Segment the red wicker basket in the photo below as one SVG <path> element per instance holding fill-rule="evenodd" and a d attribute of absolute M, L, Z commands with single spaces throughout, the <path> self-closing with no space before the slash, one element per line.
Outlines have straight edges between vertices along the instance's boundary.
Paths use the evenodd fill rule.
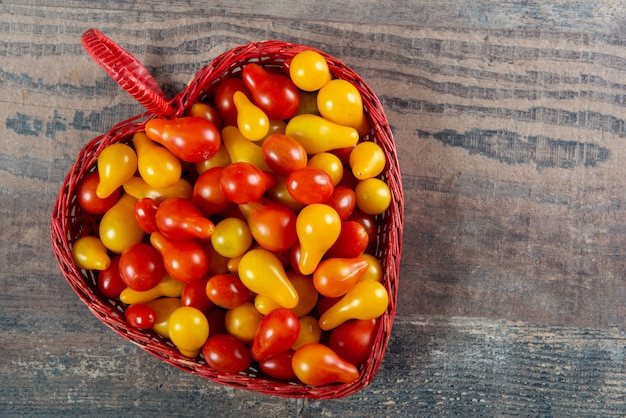
<path fill-rule="evenodd" d="M 109 132 L 93 139 L 80 151 L 61 188 L 52 213 L 51 230 L 52 246 L 62 273 L 71 287 L 96 317 L 122 337 L 136 344 L 149 353 L 182 370 L 228 386 L 252 390 L 277 396 L 322 399 L 338 398 L 352 394 L 370 383 L 382 362 L 391 331 L 396 308 L 404 213 L 400 171 L 393 137 L 382 107 L 376 95 L 354 71 L 334 57 L 318 50 L 326 59 L 334 77 L 351 81 L 361 93 L 371 129 L 366 139 L 377 142 L 386 153 L 388 164 L 380 177 L 389 184 L 392 194 L 392 204 L 384 214 L 378 216 L 379 231 L 374 253 L 381 261 L 384 271 L 384 284 L 388 292 L 390 301 L 387 311 L 382 315 L 371 355 L 360 370 L 359 379 L 348 384 L 336 384 L 314 387 L 295 382 L 280 381 L 267 376 L 252 366 L 245 373 L 223 374 L 209 367 L 202 359 L 190 359 L 181 355 L 170 341 L 150 331 L 138 330 L 127 325 L 124 315 L 124 305 L 119 301 L 108 299 L 99 293 L 96 283 L 96 273 L 77 268 L 72 260 L 71 250 L 74 242 L 83 235 L 95 235 L 97 228 L 97 218 L 84 212 L 77 203 L 76 193 L 77 185 L 86 174 L 96 169 L 97 157 L 106 146 L 119 142 L 130 143 L 133 134 L 144 129 L 145 122 L 152 117 L 176 117 L 181 115 L 188 106 L 212 93 L 223 80 L 237 75 L 246 63 L 255 62 L 270 66 L 280 66 L 283 62 L 301 51 L 313 48 L 296 44 L 276 41 L 263 41 L 242 45 L 220 55 L 213 62 L 201 69 L 187 87 L 168 101 L 156 82 L 135 58 L 98 31 L 91 29 L 83 35 L 82 42 L 88 53 L 127 91 L 147 108 L 147 112 L 114 126 Z"/>

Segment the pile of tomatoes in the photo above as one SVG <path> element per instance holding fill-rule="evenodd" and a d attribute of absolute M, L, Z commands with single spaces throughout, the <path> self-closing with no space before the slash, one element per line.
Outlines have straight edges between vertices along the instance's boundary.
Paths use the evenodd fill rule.
<path fill-rule="evenodd" d="M 370 355 L 381 317 L 389 302 L 380 261 L 370 253 L 377 238 L 376 216 L 385 212 L 391 203 L 391 192 L 380 176 L 386 165 L 385 153 L 378 144 L 364 139 L 370 128 L 359 91 L 351 82 L 333 78 L 323 55 L 311 50 L 298 53 L 281 67 L 266 67 L 248 62 L 239 74 L 223 81 L 208 98 L 189 107 L 184 115 L 174 119 L 152 118 L 129 141 L 110 144 L 98 155 L 97 167 L 77 184 L 77 202 L 84 211 L 98 216 L 98 235 L 81 237 L 72 246 L 72 257 L 79 268 L 97 271 L 97 286 L 102 295 L 123 302 L 128 326 L 150 330 L 170 340 L 184 357 L 202 358 L 211 368 L 224 373 L 240 373 L 255 365 L 274 378 L 317 386 L 337 382 L 347 383 L 359 378 L 359 368 Z"/>

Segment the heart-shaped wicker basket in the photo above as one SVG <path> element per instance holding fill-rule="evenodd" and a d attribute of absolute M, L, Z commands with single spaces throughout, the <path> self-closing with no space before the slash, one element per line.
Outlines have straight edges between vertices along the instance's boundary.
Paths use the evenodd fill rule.
<path fill-rule="evenodd" d="M 112 300 L 102 296 L 97 287 L 97 273 L 77 268 L 72 259 L 71 251 L 74 241 L 85 235 L 97 235 L 98 218 L 83 211 L 77 202 L 76 194 L 78 182 L 95 169 L 98 156 L 106 146 L 118 142 L 131 143 L 132 134 L 143 130 L 146 120 L 155 117 L 177 118 L 193 103 L 211 95 L 223 80 L 237 75 L 247 62 L 256 62 L 264 66 L 280 66 L 300 51 L 316 49 L 307 46 L 271 40 L 242 45 L 220 55 L 200 70 L 186 88 L 169 101 L 147 70 L 130 54 L 97 30 L 91 29 L 82 36 L 83 47 L 115 81 L 147 108 L 147 112 L 115 125 L 109 132 L 93 139 L 80 151 L 61 188 L 52 213 L 51 232 L 52 246 L 62 273 L 71 287 L 96 317 L 124 338 L 133 342 L 149 353 L 182 370 L 228 386 L 279 396 L 318 399 L 338 398 L 352 394 L 370 383 L 381 364 L 389 340 L 396 308 L 404 213 L 400 171 L 393 137 L 382 107 L 376 95 L 354 71 L 335 58 L 317 49 L 326 59 L 333 77 L 351 81 L 361 93 L 371 130 L 364 139 L 378 143 L 384 150 L 388 163 L 380 177 L 389 185 L 392 195 L 391 207 L 376 218 L 379 226 L 378 237 L 372 253 L 381 261 L 384 273 L 384 285 L 389 295 L 389 307 L 382 316 L 370 357 L 361 368 L 359 378 L 349 384 L 336 384 L 314 387 L 297 382 L 285 382 L 269 377 L 253 366 L 243 373 L 227 374 L 216 371 L 207 365 L 202 358 L 192 359 L 182 356 L 171 342 L 151 331 L 138 330 L 127 325 L 124 314 L 125 305 L 118 300 Z"/>

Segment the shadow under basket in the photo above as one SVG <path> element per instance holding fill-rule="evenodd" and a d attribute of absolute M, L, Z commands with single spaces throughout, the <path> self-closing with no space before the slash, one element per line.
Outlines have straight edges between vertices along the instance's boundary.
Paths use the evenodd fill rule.
<path fill-rule="evenodd" d="M 82 36 L 82 43 L 86 50 L 115 81 L 147 108 L 147 112 L 114 126 L 109 132 L 93 139 L 80 151 L 63 184 L 54 206 L 51 223 L 52 246 L 62 274 L 75 292 L 97 318 L 118 334 L 167 363 L 190 373 L 224 385 L 278 396 L 317 399 L 330 399 L 343 397 L 355 393 L 370 384 L 383 359 L 389 339 L 396 310 L 404 212 L 400 170 L 393 137 L 382 107 L 376 95 L 354 71 L 337 59 L 311 47 L 276 41 L 263 41 L 242 45 L 222 54 L 200 70 L 186 88 L 172 99 L 168 101 L 156 82 L 136 59 L 97 30 L 91 29 Z M 362 140 L 374 141 L 381 146 L 387 156 L 387 165 L 379 177 L 389 185 L 392 195 L 391 205 L 387 211 L 377 216 L 378 234 L 371 253 L 378 257 L 384 270 L 383 283 L 389 295 L 389 306 L 381 317 L 369 359 L 360 367 L 358 380 L 345 384 L 333 384 L 314 387 L 305 385 L 297 381 L 287 382 L 275 379 L 266 375 L 253 365 L 246 372 L 231 374 L 218 372 L 207 365 L 201 356 L 193 360 L 181 355 L 171 341 L 152 332 L 133 328 L 127 324 L 124 313 L 125 305 L 119 301 L 106 298 L 99 291 L 97 285 L 97 272 L 79 269 L 72 260 L 72 246 L 77 239 L 86 235 L 97 235 L 98 218 L 83 211 L 76 200 L 77 185 L 89 173 L 95 170 L 99 154 L 108 145 L 120 142 L 130 144 L 133 134 L 144 130 L 145 122 L 154 117 L 174 118 L 181 116 L 190 105 L 211 95 L 223 80 L 238 76 L 246 62 L 255 62 L 263 66 L 282 66 L 285 61 L 304 50 L 315 50 L 325 57 L 334 78 L 344 79 L 354 84 L 361 94 L 371 130 Z"/>

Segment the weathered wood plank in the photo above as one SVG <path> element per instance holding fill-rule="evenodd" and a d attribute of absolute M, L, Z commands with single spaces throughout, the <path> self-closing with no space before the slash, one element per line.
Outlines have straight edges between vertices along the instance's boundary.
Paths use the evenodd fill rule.
<path fill-rule="evenodd" d="M 621 416 L 626 408 L 625 333 L 615 328 L 603 330 L 529 325 L 525 323 L 467 318 L 399 317 L 386 356 L 373 383 L 355 395 L 335 401 L 289 400 L 221 386 L 184 373 L 159 361 L 128 342 L 124 342 L 94 319 L 84 307 L 69 303 L 62 306 L 51 306 L 48 312 L 35 315 L 15 301 L 4 301 L 13 313 L 0 329 L 7 361 L 0 372 L 2 380 L 0 414 L 28 415 L 32 410 L 44 415 L 60 413 L 66 416 L 137 414 L 155 416 L 165 409 L 178 416 L 214 415 L 239 416 L 244 413 L 253 416 L 364 416 L 393 416 L 454 415 Z M 50 328 L 51 334 L 34 333 L 34 327 Z M 52 327 L 46 323 L 57 315 L 63 318 Z M 27 312 L 30 325 L 20 316 Z M 55 343 L 64 338 L 65 344 Z"/>

